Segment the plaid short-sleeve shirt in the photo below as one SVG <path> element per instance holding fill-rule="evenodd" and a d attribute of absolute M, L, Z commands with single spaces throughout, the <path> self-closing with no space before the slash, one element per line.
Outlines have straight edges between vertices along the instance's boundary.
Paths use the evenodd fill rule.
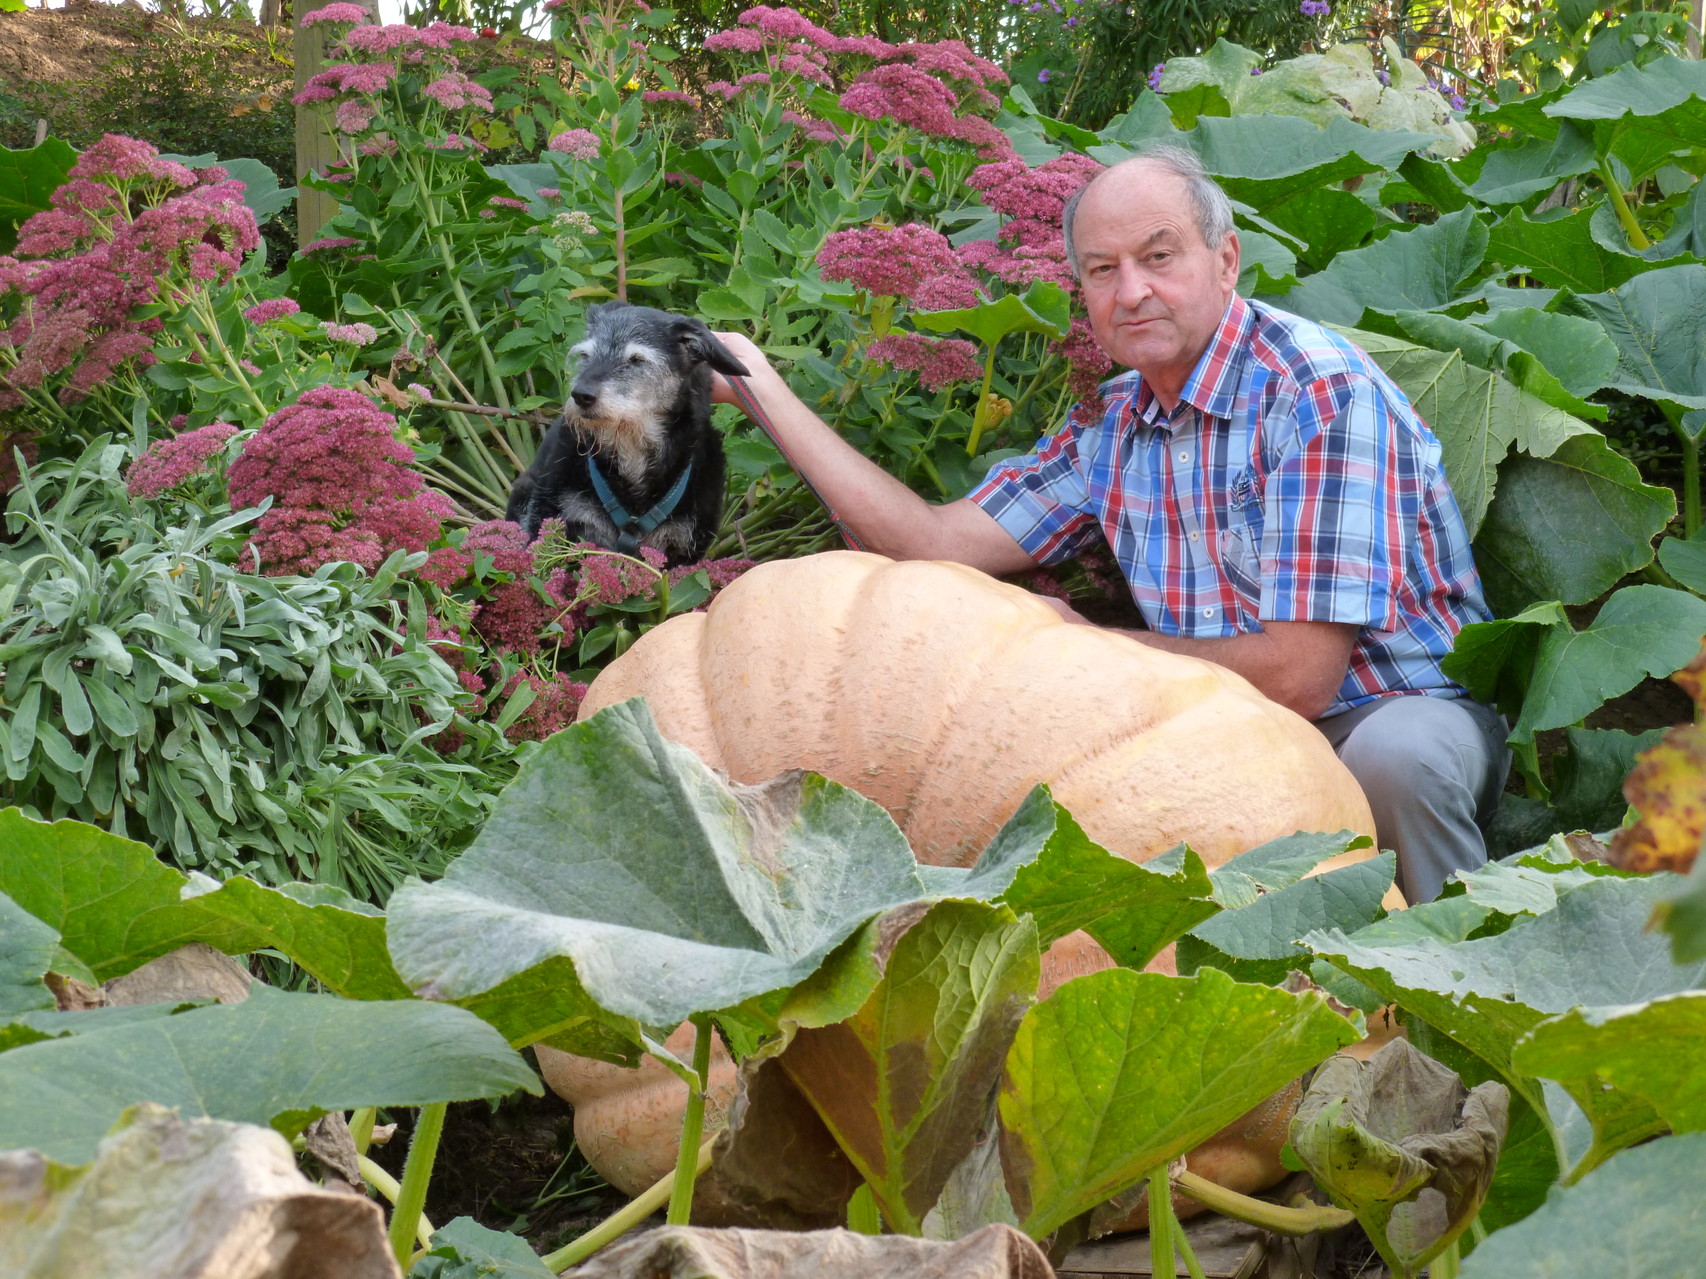
<path fill-rule="evenodd" d="M 1070 423 L 1030 455 L 998 463 L 970 496 L 1040 563 L 1057 563 L 1105 535 L 1148 627 L 1160 633 L 1203 639 L 1259 631 L 1263 621 L 1324 621 L 1359 626 L 1347 674 L 1328 716 L 1394 693 L 1464 696 L 1438 665 L 1463 625 L 1489 619 L 1464 523 L 1442 469 L 1440 445 L 1402 393 L 1364 351 L 1328 329 L 1288 313 L 1235 297 L 1170 415 L 1135 371 L 1104 384 L 1105 412 L 1096 423 Z"/>

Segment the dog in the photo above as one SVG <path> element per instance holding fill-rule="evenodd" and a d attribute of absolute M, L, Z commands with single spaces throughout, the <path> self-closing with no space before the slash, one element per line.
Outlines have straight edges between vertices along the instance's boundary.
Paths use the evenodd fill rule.
<path fill-rule="evenodd" d="M 564 411 L 548 430 L 530 467 L 514 481 L 505 516 L 520 525 L 531 542 L 547 518 L 562 518 L 568 538 L 633 555 L 646 546 L 662 553 L 670 567 L 702 559 L 717 531 L 723 508 L 726 464 L 720 436 L 710 421 L 711 371 L 745 377 L 749 371 L 712 334 L 702 321 L 624 302 L 608 302 L 587 309 L 585 337 L 569 353 L 580 361 Z"/>

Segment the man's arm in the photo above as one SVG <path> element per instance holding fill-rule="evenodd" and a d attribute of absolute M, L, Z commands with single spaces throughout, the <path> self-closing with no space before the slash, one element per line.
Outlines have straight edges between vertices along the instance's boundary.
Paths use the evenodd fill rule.
<path fill-rule="evenodd" d="M 1264 621 L 1262 631 L 1225 637 L 1195 638 L 1166 635 L 1150 631 L 1120 630 L 1124 634 L 1152 647 L 1213 662 L 1244 677 L 1269 699 L 1281 704 L 1307 719 L 1316 719 L 1332 704 L 1345 678 L 1358 627 L 1350 624 L 1301 621 Z M 1088 625 L 1094 625 L 1059 600 L 1043 598 L 1067 620 Z"/>
<path fill-rule="evenodd" d="M 995 575 L 1009 574 L 1034 567 L 1034 561 L 1002 527 L 976 504 L 963 499 L 940 506 L 930 504 L 846 442 L 795 395 L 752 341 L 740 334 L 719 333 L 715 336 L 751 371 L 746 383 L 801 471 L 870 550 L 896 559 L 931 559 L 956 561 Z M 739 403 L 720 375 L 714 375 L 713 399 L 720 403 Z"/>

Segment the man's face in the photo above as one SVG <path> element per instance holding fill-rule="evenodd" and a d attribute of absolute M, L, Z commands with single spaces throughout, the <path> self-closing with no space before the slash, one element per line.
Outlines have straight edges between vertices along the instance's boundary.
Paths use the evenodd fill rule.
<path fill-rule="evenodd" d="M 1073 230 L 1084 301 L 1097 344 L 1117 363 L 1140 372 L 1168 409 L 1172 407 L 1212 338 L 1236 287 L 1240 249 L 1234 234 L 1213 250 L 1203 240 L 1184 180 L 1160 166 L 1138 162 L 1100 180 L 1079 205 Z"/>

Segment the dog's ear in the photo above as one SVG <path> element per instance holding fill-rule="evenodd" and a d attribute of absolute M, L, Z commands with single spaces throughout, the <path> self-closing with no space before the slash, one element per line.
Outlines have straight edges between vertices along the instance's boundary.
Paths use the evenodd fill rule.
<path fill-rule="evenodd" d="M 679 318 L 674 327 L 675 334 L 683 349 L 693 361 L 707 363 L 713 370 L 728 375 L 746 377 L 751 374 L 744 364 L 733 356 L 711 332 L 704 322 L 695 318 Z"/>

